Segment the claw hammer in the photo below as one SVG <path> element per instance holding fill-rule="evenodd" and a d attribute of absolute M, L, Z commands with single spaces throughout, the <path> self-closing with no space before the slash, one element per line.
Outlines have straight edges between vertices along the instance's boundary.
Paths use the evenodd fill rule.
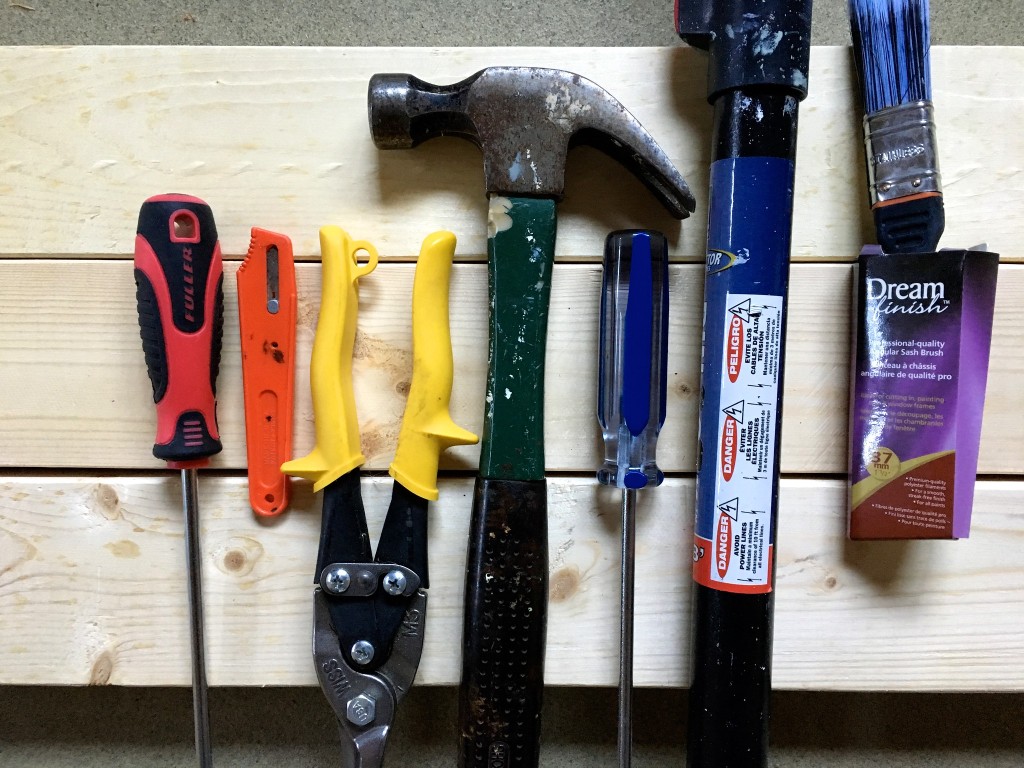
<path fill-rule="evenodd" d="M 459 711 L 461 768 L 527 768 L 538 765 L 546 621 L 548 561 L 547 506 L 543 436 L 543 392 L 546 331 L 556 229 L 556 203 L 563 198 L 566 155 L 571 145 L 590 144 L 620 161 L 643 181 L 675 218 L 684 219 L 696 206 L 685 180 L 653 138 L 617 99 L 588 79 L 567 71 L 526 67 L 489 67 L 454 85 L 433 85 L 407 74 L 376 74 L 370 81 L 368 94 L 370 129 L 379 149 L 407 149 L 435 136 L 450 135 L 469 139 L 482 150 L 486 190 L 488 196 L 489 356 L 485 415 L 479 474 L 476 481 L 469 542 Z"/>

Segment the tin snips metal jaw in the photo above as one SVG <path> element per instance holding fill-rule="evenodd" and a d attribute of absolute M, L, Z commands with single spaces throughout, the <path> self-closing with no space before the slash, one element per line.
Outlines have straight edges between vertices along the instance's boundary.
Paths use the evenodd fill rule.
<path fill-rule="evenodd" d="M 366 460 L 361 452 L 352 381 L 352 364 L 358 305 L 357 280 L 375 269 L 379 257 L 371 244 L 352 240 L 338 227 L 321 228 L 322 295 L 310 371 L 317 446 L 308 456 L 283 464 L 282 471 L 314 481 L 314 491 L 323 491 L 323 514 L 314 596 L 313 653 L 319 682 L 340 724 L 344 768 L 379 768 L 398 705 L 413 683 L 423 648 L 428 581 L 427 544 L 427 502 L 438 499 L 437 476 L 440 453 L 451 446 L 477 443 L 477 437 L 453 423 L 448 408 L 454 374 L 448 313 L 448 286 L 456 240 L 450 232 L 436 232 L 425 239 L 418 259 L 413 288 L 413 370 L 397 448 L 389 472 L 394 480 L 391 500 L 374 555 L 361 494 L 360 467 Z"/>
<path fill-rule="evenodd" d="M 317 567 L 318 585 L 314 592 L 313 654 L 319 683 L 337 718 L 342 737 L 343 767 L 348 768 L 379 768 L 396 709 L 414 681 L 423 647 L 427 599 L 427 501 L 395 480 L 390 505 L 380 535 L 376 556 L 372 555 L 360 487 L 360 470 L 356 468 L 331 483 L 324 491 L 322 533 Z"/>
<path fill-rule="evenodd" d="M 399 703 L 413 683 L 423 647 L 423 626 L 427 597 L 425 589 L 417 589 L 411 599 L 400 631 L 395 638 L 387 661 L 371 673 L 356 671 L 346 660 L 331 622 L 328 599 L 321 587 L 314 592 L 313 656 L 320 685 L 338 720 L 341 739 L 342 761 L 343 768 L 375 768 L 382 764 L 384 749 Z"/>

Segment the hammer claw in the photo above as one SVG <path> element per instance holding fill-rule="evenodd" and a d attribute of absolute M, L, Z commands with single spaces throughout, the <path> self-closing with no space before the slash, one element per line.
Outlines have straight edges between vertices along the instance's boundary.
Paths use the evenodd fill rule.
<path fill-rule="evenodd" d="M 486 190 L 489 194 L 553 198 L 560 201 L 564 195 L 565 155 L 573 145 L 588 144 L 612 156 L 636 175 L 677 219 L 686 218 L 696 204 L 684 178 L 646 129 L 611 94 L 587 78 L 562 70 L 525 67 L 490 67 L 452 85 L 435 85 L 406 74 L 377 74 L 370 80 L 368 97 L 371 134 L 380 149 L 409 148 L 437 135 L 459 136 L 475 143 L 483 152 Z"/>

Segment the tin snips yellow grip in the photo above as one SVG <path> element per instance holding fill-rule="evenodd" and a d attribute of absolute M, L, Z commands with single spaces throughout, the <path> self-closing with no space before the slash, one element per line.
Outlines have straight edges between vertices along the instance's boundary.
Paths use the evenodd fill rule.
<path fill-rule="evenodd" d="M 321 305 L 314 342 L 310 370 L 316 441 L 313 451 L 305 457 L 284 463 L 282 472 L 314 481 L 314 491 L 319 491 L 366 460 L 361 453 L 352 379 L 352 362 L 358 305 L 357 280 L 376 269 L 379 255 L 373 245 L 364 241 L 354 241 L 339 227 L 327 226 L 320 229 L 322 261 Z M 369 256 L 365 262 L 360 262 L 357 257 L 361 250 Z"/>
<path fill-rule="evenodd" d="M 440 454 L 449 447 L 477 443 L 479 437 L 455 424 L 448 413 L 453 377 L 453 358 L 449 326 L 449 281 L 456 240 L 453 233 L 441 231 L 427 236 L 422 245 L 415 273 L 412 307 L 413 343 L 413 368 L 411 384 L 395 457 L 389 469 L 391 476 L 410 491 L 427 500 L 435 500 L 439 497 L 436 482 Z"/>

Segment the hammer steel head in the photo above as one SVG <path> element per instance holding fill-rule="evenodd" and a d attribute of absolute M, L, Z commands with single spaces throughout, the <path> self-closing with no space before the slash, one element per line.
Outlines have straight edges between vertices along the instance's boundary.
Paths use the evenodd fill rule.
<path fill-rule="evenodd" d="M 376 74 L 370 80 L 368 92 L 370 130 L 379 149 L 407 149 L 438 135 L 460 136 L 475 143 L 483 152 L 486 190 L 489 194 L 550 197 L 560 201 L 564 195 L 565 161 L 569 147 L 582 143 L 601 149 L 631 170 L 658 198 L 673 216 L 683 220 L 695 209 L 695 201 L 684 178 L 648 132 L 619 101 L 589 79 L 564 70 L 524 67 L 489 67 L 458 83 L 438 86 L 406 74 Z"/>

